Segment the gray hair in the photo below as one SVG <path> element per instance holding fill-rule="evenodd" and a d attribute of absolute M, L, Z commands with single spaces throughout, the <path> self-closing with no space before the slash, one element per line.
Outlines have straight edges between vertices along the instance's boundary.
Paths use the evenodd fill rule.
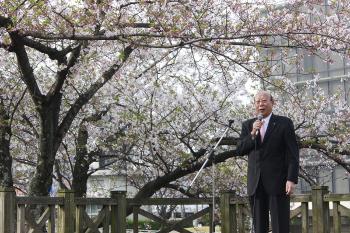
<path fill-rule="evenodd" d="M 267 91 L 263 90 L 259 90 L 255 95 L 255 97 L 259 96 L 260 95 L 264 95 L 269 97 L 271 101 L 274 101 L 274 99 L 271 93 Z"/>

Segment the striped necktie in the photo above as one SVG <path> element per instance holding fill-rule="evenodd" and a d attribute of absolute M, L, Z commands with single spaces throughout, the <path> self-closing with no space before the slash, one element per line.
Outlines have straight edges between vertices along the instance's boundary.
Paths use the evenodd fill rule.
<path fill-rule="evenodd" d="M 263 141 L 265 133 L 265 129 L 264 122 L 265 124 L 264 120 L 262 120 L 263 124 L 261 128 L 260 127 L 260 131 L 261 143 Z"/>

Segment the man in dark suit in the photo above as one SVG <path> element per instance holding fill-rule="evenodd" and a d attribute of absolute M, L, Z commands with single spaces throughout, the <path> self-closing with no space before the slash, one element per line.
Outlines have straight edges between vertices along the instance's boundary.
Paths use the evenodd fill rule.
<path fill-rule="evenodd" d="M 292 121 L 286 117 L 275 115 L 272 112 L 274 104 L 274 100 L 271 94 L 265 91 L 259 91 L 255 97 L 255 110 L 258 117 L 243 122 L 240 138 L 237 148 L 237 156 L 248 155 L 248 194 L 253 218 L 253 222 L 255 233 L 267 233 L 269 226 L 269 212 L 270 210 L 272 230 L 273 233 L 289 233 L 290 195 L 293 193 L 298 180 L 299 162 L 299 151 Z"/>

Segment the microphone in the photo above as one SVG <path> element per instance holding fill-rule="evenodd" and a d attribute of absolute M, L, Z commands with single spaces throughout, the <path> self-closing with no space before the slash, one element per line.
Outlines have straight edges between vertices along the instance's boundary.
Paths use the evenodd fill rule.
<path fill-rule="evenodd" d="M 257 117 L 257 118 L 260 122 L 263 118 L 263 116 L 260 112 Z M 259 131 L 258 129 L 256 132 L 256 137 L 258 135 Z"/>

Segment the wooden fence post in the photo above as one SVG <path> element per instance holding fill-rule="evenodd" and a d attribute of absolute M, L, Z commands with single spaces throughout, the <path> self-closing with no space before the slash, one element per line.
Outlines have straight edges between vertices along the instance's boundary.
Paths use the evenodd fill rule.
<path fill-rule="evenodd" d="M 84 214 L 86 211 L 86 205 L 77 205 L 76 208 L 76 214 L 75 227 L 76 233 L 80 233 L 84 232 Z"/>
<path fill-rule="evenodd" d="M 328 193 L 329 192 L 327 186 L 315 186 L 313 187 L 312 188 L 312 225 L 313 233 L 329 233 L 329 203 L 324 201 L 324 195 Z"/>
<path fill-rule="evenodd" d="M 244 203 L 238 203 L 236 204 L 237 212 L 237 219 L 238 233 L 245 233 L 245 224 L 244 226 L 245 219 L 245 215 L 244 211 L 245 205 Z"/>
<path fill-rule="evenodd" d="M 138 214 L 139 216 L 139 211 L 140 207 L 138 206 L 134 206 L 133 209 L 133 233 L 139 233 L 138 226 L 139 219 L 137 218 L 139 218 Z"/>
<path fill-rule="evenodd" d="M 231 204 L 231 199 L 233 199 L 235 195 L 235 191 L 227 191 L 223 193 L 222 192 L 220 200 L 221 218 L 221 232 L 224 233 L 233 233 L 237 232 L 237 226 L 236 228 L 237 223 L 236 218 L 236 208 L 235 204 Z"/>
<path fill-rule="evenodd" d="M 111 209 L 111 233 L 126 233 L 126 210 L 127 206 L 126 199 L 126 191 L 112 191 L 111 194 L 111 198 L 116 199 L 117 201 L 117 206 L 112 206 Z"/>
<path fill-rule="evenodd" d="M 309 233 L 309 206 L 308 202 L 302 202 L 301 204 L 301 208 L 302 224 L 302 233 Z"/>
<path fill-rule="evenodd" d="M 341 215 L 339 210 L 340 202 L 341 201 L 333 201 L 333 223 L 334 233 L 341 233 Z"/>
<path fill-rule="evenodd" d="M 16 207 L 15 202 L 16 196 L 14 188 L 6 187 L 0 187 L 0 233 L 14 233 L 15 231 L 15 225 L 16 221 L 15 208 Z"/>
<path fill-rule="evenodd" d="M 211 205 L 213 204 L 211 202 L 209 205 L 210 210 L 209 213 L 209 232 L 211 233 L 215 232 L 214 225 L 213 227 L 214 217 L 215 213 L 213 215 L 213 211 L 215 212 L 215 206 Z"/>
<path fill-rule="evenodd" d="M 70 190 L 62 190 L 58 192 L 58 196 L 64 198 L 64 204 L 61 206 L 59 206 L 58 217 L 58 233 L 74 233 L 75 223 L 75 207 L 76 209 L 74 198 L 75 200 L 74 193 L 74 192 Z"/>

